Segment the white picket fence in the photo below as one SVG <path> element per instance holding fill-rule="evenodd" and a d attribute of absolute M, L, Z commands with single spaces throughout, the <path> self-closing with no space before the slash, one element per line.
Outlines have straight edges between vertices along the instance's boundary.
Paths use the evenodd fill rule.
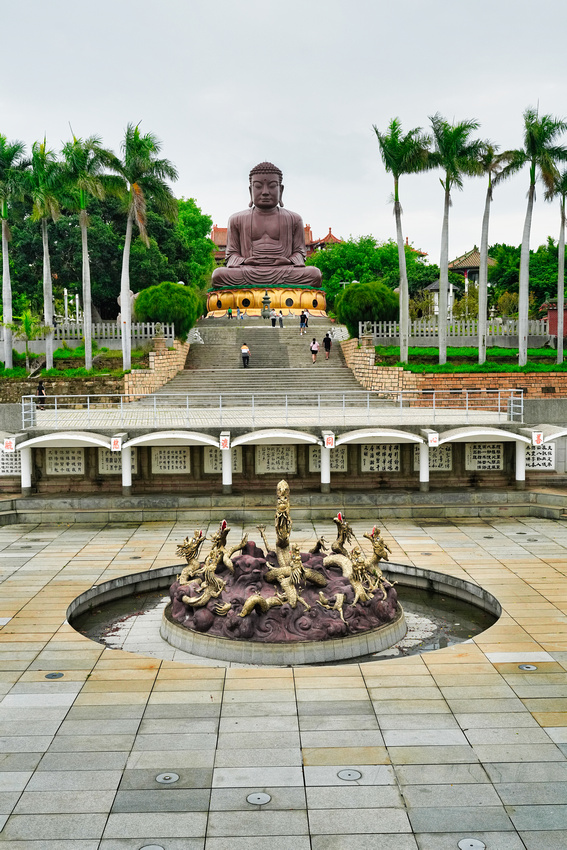
<path fill-rule="evenodd" d="M 359 336 L 372 334 L 375 344 L 379 344 L 384 341 L 392 343 L 399 340 L 400 329 L 399 322 L 359 322 Z M 478 334 L 478 323 L 476 319 L 470 319 L 451 322 L 447 324 L 447 341 L 454 345 L 474 344 Z M 410 321 L 409 326 L 410 345 L 422 344 L 426 341 L 436 343 L 438 339 L 438 323 L 436 319 Z M 507 338 L 518 336 L 518 320 L 506 319 L 504 320 L 490 320 L 487 324 L 487 344 L 491 345 L 503 341 Z M 549 333 L 547 319 L 528 320 L 528 336 L 547 338 Z"/>
<path fill-rule="evenodd" d="M 104 347 L 116 349 L 121 348 L 121 325 L 115 322 L 101 322 L 92 324 L 92 338 L 100 348 Z M 60 347 L 64 343 L 70 348 L 75 348 L 82 344 L 83 336 L 83 325 L 72 322 L 57 324 L 54 329 L 54 339 L 55 347 Z M 155 336 L 158 323 L 152 322 L 140 322 L 131 324 L 132 332 L 132 348 L 140 347 L 151 341 Z M 173 323 L 161 323 L 161 332 L 169 345 L 173 344 L 175 329 Z M 45 351 L 45 337 L 41 337 L 29 344 L 30 351 L 35 354 Z M 13 347 L 20 352 L 25 349 L 25 341 L 13 339 Z M 0 325 L 0 345 L 4 343 L 4 330 Z"/>

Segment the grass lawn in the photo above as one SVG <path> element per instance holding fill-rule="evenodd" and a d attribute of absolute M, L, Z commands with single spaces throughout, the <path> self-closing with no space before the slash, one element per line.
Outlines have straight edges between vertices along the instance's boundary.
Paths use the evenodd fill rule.
<path fill-rule="evenodd" d="M 567 371 L 567 364 L 556 365 L 556 351 L 546 348 L 528 349 L 528 361 L 526 366 L 518 366 L 518 350 L 495 347 L 487 349 L 487 359 L 484 365 L 478 365 L 478 349 L 474 347 L 447 347 L 447 363 L 442 366 L 438 365 L 438 348 L 413 347 L 409 348 L 409 364 L 402 364 L 399 360 L 399 346 L 376 346 L 376 364 L 384 366 L 400 366 L 409 371 L 418 373 L 487 372 L 521 373 L 532 372 Z"/>

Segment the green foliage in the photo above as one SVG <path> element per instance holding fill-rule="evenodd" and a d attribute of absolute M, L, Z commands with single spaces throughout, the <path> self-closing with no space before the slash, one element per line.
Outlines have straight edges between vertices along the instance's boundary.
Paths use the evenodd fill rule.
<path fill-rule="evenodd" d="M 557 291 L 558 263 L 558 254 L 557 243 L 553 238 L 549 237 L 546 244 L 540 246 L 534 251 L 530 251 L 529 269 L 530 275 L 529 285 L 530 293 L 535 299 L 538 306 Z M 491 285 L 493 299 L 497 301 L 504 293 L 518 293 L 521 246 L 515 247 L 504 244 L 496 244 L 489 249 L 489 255 L 495 259 L 497 264 L 489 269 L 489 281 Z"/>
<path fill-rule="evenodd" d="M 399 310 L 398 297 L 389 287 L 379 281 L 352 283 L 336 298 L 335 305 L 338 320 L 347 326 L 351 337 L 358 337 L 358 322 L 363 321 L 386 321 L 398 319 Z"/>
<path fill-rule="evenodd" d="M 189 331 L 203 311 L 203 300 L 200 294 L 193 288 L 184 286 L 171 282 L 164 282 L 156 286 L 150 287 L 142 291 L 136 301 L 135 310 L 141 321 L 174 322 L 176 336 L 182 339 L 186 338 Z"/>
<path fill-rule="evenodd" d="M 356 239 L 352 238 L 343 243 L 335 243 L 309 257 L 305 264 L 317 266 L 321 271 L 323 280 L 322 284 L 327 296 L 327 304 L 333 307 L 336 296 L 343 290 L 342 283 L 356 281 L 363 283 L 379 280 L 394 290 L 400 285 L 398 252 L 396 242 L 392 240 L 380 242 L 370 235 Z M 433 282 L 439 279 L 440 271 L 438 265 L 429 265 L 411 246 L 406 246 L 405 251 L 409 294 L 414 295 Z M 462 276 L 451 272 L 449 278 L 453 283 L 462 287 L 463 281 Z"/>
<path fill-rule="evenodd" d="M 193 199 L 181 199 L 177 202 L 179 214 L 176 224 L 169 222 L 148 203 L 147 228 L 151 235 L 149 248 L 145 247 L 140 237 L 133 239 L 130 260 L 131 289 L 136 292 L 165 280 L 182 281 L 199 289 L 206 286 L 213 266 L 214 245 L 208 237 L 212 224 L 210 217 L 203 214 Z M 89 254 L 91 269 L 92 299 L 104 319 L 113 319 L 117 315 L 125 224 L 119 201 L 110 195 L 101 201 L 94 198 L 89 200 Z M 25 207 L 21 206 L 15 211 L 12 229 L 11 258 L 12 280 L 14 290 L 30 301 L 34 311 L 42 310 L 42 246 L 40 229 L 26 215 Z M 73 297 L 78 291 L 82 299 L 79 281 L 82 273 L 81 240 L 78 214 L 71 214 L 49 224 L 51 265 L 55 278 L 53 284 L 56 302 L 62 298 L 65 287 Z M 14 313 L 19 313 L 15 304 Z"/>
<path fill-rule="evenodd" d="M 478 316 L 479 305 L 478 292 L 478 287 L 469 283 L 468 293 L 461 298 L 455 301 L 453 308 L 453 316 L 455 320 L 476 319 Z"/>
<path fill-rule="evenodd" d="M 428 292 L 422 291 L 417 293 L 414 297 L 409 300 L 409 315 L 411 320 L 426 319 L 433 317 L 434 313 L 434 302 L 433 295 Z"/>

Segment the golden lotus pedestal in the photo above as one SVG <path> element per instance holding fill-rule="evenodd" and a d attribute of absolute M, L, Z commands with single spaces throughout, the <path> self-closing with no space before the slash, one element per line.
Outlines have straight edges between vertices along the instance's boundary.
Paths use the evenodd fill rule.
<path fill-rule="evenodd" d="M 270 307 L 287 315 L 298 315 L 304 310 L 308 311 L 311 316 L 326 316 L 326 296 L 323 290 L 315 289 L 283 288 L 257 288 L 216 290 L 209 292 L 207 302 L 207 316 L 224 317 L 230 307 L 235 315 L 238 307 L 247 316 L 260 316 L 263 305 L 262 301 L 267 291 L 270 300 Z"/>

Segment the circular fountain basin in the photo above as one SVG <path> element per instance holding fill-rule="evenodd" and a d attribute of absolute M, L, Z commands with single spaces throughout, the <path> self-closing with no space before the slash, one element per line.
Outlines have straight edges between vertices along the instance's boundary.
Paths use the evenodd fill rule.
<path fill-rule="evenodd" d="M 187 630 L 163 615 L 160 629 L 162 637 L 172 646 L 205 659 L 218 660 L 243 664 L 290 665 L 329 663 L 359 659 L 371 660 L 372 655 L 396 644 L 404 637 L 407 625 L 400 605 L 399 618 L 380 628 L 344 638 L 315 642 L 299 642 L 281 645 L 228 639 Z M 473 634 L 482 632 L 498 619 L 502 609 L 496 598 L 478 585 L 439 572 L 396 563 L 383 563 L 384 576 L 390 581 L 397 581 L 404 601 L 403 587 L 412 588 L 411 595 L 422 594 L 423 599 L 441 600 L 446 610 L 450 599 L 458 600 L 458 607 L 471 606 L 471 616 L 476 611 L 482 622 Z M 93 587 L 73 600 L 67 611 L 67 618 L 72 625 L 80 618 L 81 627 L 87 625 L 89 611 L 101 610 L 110 603 L 121 604 L 122 615 L 116 621 L 123 620 L 129 610 L 132 614 L 140 607 L 135 596 L 156 591 L 167 592 L 170 583 L 184 565 L 179 564 L 120 577 Z M 465 632 L 456 642 L 470 638 Z M 266 660 L 261 660 L 260 655 L 266 652 Z M 127 602 L 127 597 L 131 597 L 131 606 Z M 277 656 L 280 650 L 286 654 Z M 420 652 L 419 647 L 411 652 Z"/>

